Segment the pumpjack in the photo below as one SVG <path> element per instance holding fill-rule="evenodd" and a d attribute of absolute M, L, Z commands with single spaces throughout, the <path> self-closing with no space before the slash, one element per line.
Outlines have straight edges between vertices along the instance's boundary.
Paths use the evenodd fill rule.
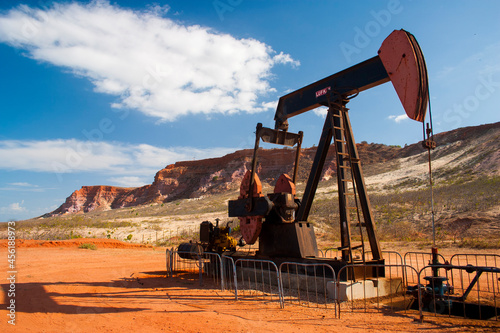
<path fill-rule="evenodd" d="M 329 149 L 333 147 L 336 153 L 336 158 L 341 245 L 338 249 L 342 253 L 341 258 L 327 262 L 336 270 L 357 260 L 364 260 L 366 263 L 383 264 L 384 260 L 377 236 L 376 228 L 350 121 L 347 105 L 350 100 L 366 90 L 390 81 L 393 85 L 409 118 L 424 123 L 428 101 L 428 80 L 425 62 L 422 52 L 414 36 L 405 30 L 394 30 L 383 42 L 376 56 L 283 96 L 279 100 L 274 119 L 274 129 L 264 127 L 259 123 L 256 129 L 256 136 L 251 167 L 243 178 L 238 199 L 228 201 L 228 216 L 239 218 L 242 237 L 247 244 L 254 244 L 259 239 L 259 250 L 255 256 L 279 262 L 291 259 L 307 262 L 323 262 L 328 259 L 318 257 L 318 249 L 313 225 L 307 221 Z M 302 198 L 297 198 L 296 185 L 303 133 L 288 132 L 289 119 L 321 106 L 328 108 L 322 132 Z M 279 177 L 272 194 L 263 195 L 261 182 L 257 174 L 258 153 L 260 140 L 267 143 L 296 147 L 295 159 L 292 176 L 284 174 Z M 351 236 L 352 228 L 358 228 L 361 240 L 355 243 Z M 368 240 L 371 258 L 365 259 L 365 236 Z M 364 254 L 358 259 L 352 254 L 356 249 Z M 375 272 L 380 276 L 384 272 Z"/>

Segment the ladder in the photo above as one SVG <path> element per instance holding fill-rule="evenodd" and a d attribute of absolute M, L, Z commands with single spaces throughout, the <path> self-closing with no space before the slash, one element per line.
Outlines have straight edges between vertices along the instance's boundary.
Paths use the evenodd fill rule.
<path fill-rule="evenodd" d="M 367 194 L 359 158 L 352 132 L 348 112 L 348 108 L 346 108 L 347 99 L 341 98 L 329 103 L 328 117 L 331 117 L 333 144 L 336 151 L 337 177 L 338 186 L 341 240 L 341 246 L 337 249 L 342 252 L 342 260 L 348 263 L 354 263 L 353 250 L 361 250 L 361 260 L 365 263 L 365 242 L 364 237 L 367 236 L 369 241 L 373 259 L 377 260 L 382 258 L 380 247 L 375 232 L 375 227 Z M 358 229 L 360 240 L 353 245 L 351 231 L 351 226 Z"/>

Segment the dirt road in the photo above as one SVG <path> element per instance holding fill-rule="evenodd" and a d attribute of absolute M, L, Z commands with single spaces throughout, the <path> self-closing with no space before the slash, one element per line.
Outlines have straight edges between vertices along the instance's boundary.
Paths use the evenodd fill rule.
<path fill-rule="evenodd" d="M 18 241 L 16 250 L 15 297 L 9 297 L 10 283 L 4 276 L 1 283 L 0 332 L 210 332 L 361 332 L 474 331 L 499 331 L 499 322 L 447 318 L 427 317 L 423 324 L 413 320 L 419 316 L 414 312 L 399 312 L 381 311 L 366 313 L 343 312 L 340 319 L 334 318 L 334 310 L 301 307 L 289 304 L 282 310 L 276 302 L 263 302 L 250 299 L 235 302 L 233 294 L 206 286 L 200 287 L 197 281 L 170 279 L 165 278 L 165 249 L 138 246 L 111 240 L 96 240 L 97 250 L 80 249 L 77 245 L 87 241 L 83 240 L 57 242 Z M 7 242 L 0 240 L 0 270 L 8 279 L 10 270 L 7 258 Z M 15 299 L 15 325 L 9 324 L 9 312 L 7 308 L 11 299 Z"/>

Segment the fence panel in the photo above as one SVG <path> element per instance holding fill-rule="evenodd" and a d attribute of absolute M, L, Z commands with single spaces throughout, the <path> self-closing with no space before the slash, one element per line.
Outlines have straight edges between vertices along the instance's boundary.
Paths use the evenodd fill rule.
<path fill-rule="evenodd" d="M 268 260 L 246 259 L 239 259 L 235 261 L 236 277 L 234 284 L 235 288 L 237 288 L 236 299 L 245 297 L 258 298 L 271 301 L 278 301 L 282 309 L 283 307 L 283 302 L 280 284 L 280 277 L 278 268 L 274 262 Z"/>
<path fill-rule="evenodd" d="M 219 254 L 207 252 L 201 253 L 186 251 L 176 251 L 166 249 L 166 263 L 167 277 L 181 277 L 194 280 L 198 279 L 201 286 L 204 282 L 204 277 L 210 279 L 212 283 L 224 290 L 224 285 L 225 281 L 224 276 L 224 270 L 222 264 L 222 260 Z"/>
<path fill-rule="evenodd" d="M 429 265 L 422 268 L 419 273 L 419 281 L 421 281 L 422 295 L 422 305 L 420 311 L 426 311 L 436 315 L 440 314 L 451 316 L 457 316 L 475 319 L 499 319 L 499 310 L 498 310 L 500 294 L 498 286 L 498 279 L 500 272 L 500 268 L 468 265 L 464 266 L 448 265 Z M 454 281 L 454 284 L 450 284 L 449 281 Z"/>
<path fill-rule="evenodd" d="M 172 277 L 173 271 L 173 249 L 168 249 L 167 247 L 166 252 L 166 277 Z"/>
<path fill-rule="evenodd" d="M 227 290 L 234 291 L 236 300 L 238 299 L 237 292 L 238 288 L 237 287 L 237 281 L 236 268 L 235 263 L 233 258 L 228 256 L 223 255 L 221 256 L 222 262 L 222 276 L 224 277 L 225 285 L 224 283 L 225 290 Z"/>
<path fill-rule="evenodd" d="M 339 251 L 338 248 L 334 247 L 329 247 L 331 248 L 327 248 L 323 251 L 320 251 L 321 256 L 327 258 L 331 258 L 342 259 L 342 251 Z M 357 249 L 352 251 L 353 253 L 353 258 L 356 259 L 361 259 L 363 255 L 362 250 Z"/>
<path fill-rule="evenodd" d="M 348 308 L 352 311 L 356 311 L 360 310 L 365 312 L 372 311 L 378 311 L 383 307 L 388 308 L 392 311 L 401 310 L 405 312 L 412 307 L 415 302 L 417 309 L 420 302 L 420 289 L 416 288 L 415 293 L 415 297 L 410 297 L 407 292 L 408 288 L 407 281 L 403 278 L 411 272 L 418 277 L 418 272 L 413 267 L 406 265 L 386 264 L 388 265 L 376 264 L 366 264 L 364 265 L 354 264 L 343 266 L 338 272 L 337 276 L 343 276 L 347 274 L 347 270 L 354 269 L 364 269 L 366 278 L 355 281 L 337 281 L 336 290 L 336 297 L 339 304 L 339 318 L 342 307 L 341 308 L 341 301 L 344 308 Z M 378 273 L 380 268 L 384 268 L 385 272 L 384 276 L 367 277 L 373 272 Z"/>
<path fill-rule="evenodd" d="M 274 262 L 266 260 L 248 259 L 235 259 L 215 253 L 201 253 L 177 251 L 173 249 L 166 249 L 166 277 L 177 277 L 199 281 L 200 285 L 207 281 L 207 277 L 211 278 L 213 283 L 223 290 L 234 290 L 236 300 L 246 297 L 279 303 L 281 308 L 287 302 L 310 306 L 330 308 L 335 310 L 335 317 L 340 317 L 341 309 L 369 311 L 388 307 L 392 310 L 398 309 L 406 311 L 411 308 L 419 311 L 421 320 L 425 312 L 476 319 L 499 320 L 500 314 L 500 267 L 495 267 L 500 261 L 500 255 L 455 254 L 450 260 L 454 264 L 428 265 L 424 264 L 426 260 L 432 260 L 432 253 L 412 252 L 406 253 L 403 260 L 397 252 L 385 252 L 386 265 L 354 264 L 343 266 L 337 274 L 330 265 L 284 262 L 278 268 Z M 362 279 L 355 281 L 338 281 L 337 276 L 348 276 L 347 270 L 356 269 Z M 383 268 L 384 276 L 368 277 L 381 272 L 378 268 Z M 444 262 L 444 258 L 439 255 L 439 260 Z M 489 266 L 473 265 L 482 264 Z"/>
<path fill-rule="evenodd" d="M 424 267 L 432 263 L 432 253 L 424 252 L 407 252 L 404 256 L 404 264 L 413 267 L 418 272 Z M 417 275 L 412 269 L 406 277 L 408 284 L 418 284 L 419 282 L 418 273 Z M 441 264 L 445 264 L 445 258 L 441 254 L 437 254 Z"/>
<path fill-rule="evenodd" d="M 289 302 L 300 305 L 330 308 L 335 309 L 335 317 L 336 315 L 337 303 L 333 297 L 336 284 L 336 276 L 332 267 L 327 264 L 311 264 L 291 262 L 284 262 L 279 266 L 279 271 L 283 303 Z"/>
<path fill-rule="evenodd" d="M 328 248 L 321 252 L 323 257 L 328 258 L 335 258 L 339 256 L 339 250 L 338 252 L 337 248 Z"/>
<path fill-rule="evenodd" d="M 406 281 L 405 276 L 405 271 L 403 266 L 404 264 L 402 255 L 398 252 L 394 251 L 383 250 L 385 251 L 381 251 L 383 255 L 384 261 L 386 265 L 390 265 L 387 268 L 391 269 L 391 276 L 399 276 L 403 278 L 403 281 Z M 365 251 L 365 260 L 373 259 L 371 255 L 372 251 Z"/>
<path fill-rule="evenodd" d="M 500 268 L 500 255 L 492 254 L 455 254 L 450 259 L 450 264 L 458 266 L 478 266 Z M 452 285 L 456 288 L 464 289 L 463 281 L 468 286 L 474 278 L 474 274 L 467 273 L 465 270 L 460 270 L 460 278 L 455 283 L 455 275 L 451 275 Z M 486 277 L 482 276 L 479 278 L 478 287 L 487 292 L 492 292 L 494 286 L 495 290 L 499 290 L 500 284 L 499 276 L 492 273 L 491 278 L 496 282 L 495 284 L 485 283 Z"/>

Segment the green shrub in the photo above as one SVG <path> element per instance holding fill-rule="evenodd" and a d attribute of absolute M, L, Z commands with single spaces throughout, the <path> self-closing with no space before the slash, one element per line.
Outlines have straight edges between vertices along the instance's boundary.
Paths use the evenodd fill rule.
<path fill-rule="evenodd" d="M 97 246 L 95 244 L 89 243 L 84 243 L 80 245 L 79 246 L 78 248 L 84 249 L 97 250 Z"/>

